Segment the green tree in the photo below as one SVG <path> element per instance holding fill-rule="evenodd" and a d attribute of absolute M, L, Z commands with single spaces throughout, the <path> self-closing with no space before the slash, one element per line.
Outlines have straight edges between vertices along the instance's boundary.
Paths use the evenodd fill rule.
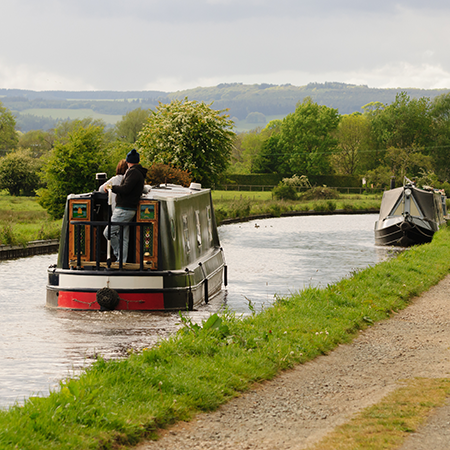
<path fill-rule="evenodd" d="M 236 136 L 232 156 L 232 161 L 234 164 L 233 169 L 233 173 L 238 173 L 247 174 L 254 173 L 254 160 L 260 151 L 264 141 L 264 137 L 259 127 L 249 131 L 240 133 Z"/>
<path fill-rule="evenodd" d="M 117 138 L 122 141 L 129 143 L 135 143 L 142 128 L 144 124 L 147 120 L 151 114 L 151 110 L 147 109 L 137 108 L 125 114 L 120 121 L 116 123 L 114 131 Z"/>
<path fill-rule="evenodd" d="M 424 148 L 428 146 L 432 137 L 432 117 L 430 113 L 430 100 L 425 97 L 417 99 L 411 99 L 405 91 L 397 94 L 394 102 L 379 108 L 372 114 L 372 131 L 379 148 L 385 150 L 391 147 L 404 148 L 416 146 Z"/>
<path fill-rule="evenodd" d="M 103 137 L 104 142 L 114 142 L 114 134 L 112 130 L 107 130 L 105 122 L 101 119 L 94 119 L 89 117 L 82 119 L 68 120 L 61 122 L 57 126 L 54 131 L 54 139 L 61 143 L 65 143 L 71 141 L 71 134 L 75 131 L 81 128 L 85 128 L 86 129 L 90 126 L 97 127 L 102 129 Z"/>
<path fill-rule="evenodd" d="M 386 188 L 390 186 L 390 182 L 392 175 L 392 170 L 386 166 L 381 165 L 376 168 L 367 172 L 365 176 L 366 185 L 368 188 L 372 188 L 379 189 Z"/>
<path fill-rule="evenodd" d="M 106 163 L 104 158 L 108 157 L 103 150 L 105 145 L 104 138 L 104 131 L 102 126 L 89 125 L 84 128 L 81 122 L 74 125 L 72 130 L 65 135 L 63 140 L 58 140 L 55 145 L 43 168 L 42 177 L 47 187 L 38 190 L 39 202 L 49 213 L 53 218 L 59 218 L 63 216 L 66 199 L 68 194 L 86 192 L 94 190 L 96 186 L 95 173 L 101 172 Z"/>
<path fill-rule="evenodd" d="M 360 113 L 354 113 L 354 114 L 342 116 L 341 120 L 337 129 L 336 136 L 338 140 L 338 145 L 336 153 L 331 158 L 333 166 L 338 174 L 352 175 L 357 174 L 361 161 L 365 159 L 365 154 L 369 150 L 370 130 L 370 122 L 368 117 Z"/>
<path fill-rule="evenodd" d="M 7 189 L 10 195 L 14 196 L 25 195 L 34 195 L 36 191 L 40 186 L 40 179 L 38 173 L 41 165 L 40 160 L 33 158 L 28 150 L 19 149 L 21 150 L 12 151 L 0 159 L 0 189 Z"/>
<path fill-rule="evenodd" d="M 311 175 L 326 174 L 330 173 L 330 156 L 336 149 L 338 141 L 333 135 L 339 123 L 340 117 L 337 110 L 329 107 L 319 105 L 307 97 L 302 102 L 297 104 L 296 111 L 285 117 L 282 123 L 280 143 L 281 149 L 285 154 L 285 158 L 290 168 L 291 172 L 307 176 Z"/>
<path fill-rule="evenodd" d="M 194 181 L 209 185 L 214 184 L 224 172 L 229 164 L 235 134 L 231 131 L 233 123 L 223 111 L 212 110 L 211 105 L 200 102 L 185 100 L 174 100 L 169 104 L 159 104 L 155 111 L 151 114 L 139 135 L 136 145 L 140 150 L 143 157 L 143 162 L 150 166 L 156 163 L 166 164 L 190 172 Z"/>
<path fill-rule="evenodd" d="M 430 171 L 433 166 L 431 157 L 423 154 L 417 148 L 413 147 L 399 148 L 395 147 L 391 147 L 387 149 L 385 161 L 386 160 L 391 169 L 391 175 L 402 181 L 406 175 L 410 178 L 415 178 L 423 171 Z"/>
<path fill-rule="evenodd" d="M 450 94 L 444 94 L 433 99 L 431 106 L 431 114 L 433 126 L 433 139 L 434 147 L 430 153 L 430 155 L 433 159 L 434 171 L 441 180 L 450 180 L 450 104 Z"/>
<path fill-rule="evenodd" d="M 270 153 L 273 147 L 273 142 L 267 142 L 280 133 L 282 120 L 273 120 L 267 124 L 265 128 L 258 127 L 247 132 L 240 132 L 236 137 L 231 159 L 233 165 L 230 171 L 235 174 L 266 173 L 272 173 L 278 171 L 267 165 L 278 167 L 278 164 L 272 164 Z"/>
<path fill-rule="evenodd" d="M 263 142 L 261 149 L 254 159 L 253 169 L 255 173 L 278 173 L 283 176 L 290 175 L 291 172 L 285 163 L 285 156 L 280 145 L 280 134 L 274 134 Z"/>
<path fill-rule="evenodd" d="M 54 142 L 54 131 L 32 130 L 27 132 L 20 135 L 18 144 L 20 148 L 25 149 L 30 149 L 34 157 L 38 158 L 46 154 L 53 148 Z"/>
<path fill-rule="evenodd" d="M 18 135 L 15 128 L 16 124 L 16 121 L 14 116 L 9 109 L 4 107 L 0 101 L 0 151 L 4 154 L 9 151 L 16 148 L 18 143 Z"/>

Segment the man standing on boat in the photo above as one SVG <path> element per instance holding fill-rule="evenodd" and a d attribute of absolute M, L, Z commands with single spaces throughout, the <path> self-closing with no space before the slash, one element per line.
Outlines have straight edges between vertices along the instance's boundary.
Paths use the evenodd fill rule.
<path fill-rule="evenodd" d="M 117 194 L 116 201 L 116 206 L 111 217 L 111 222 L 131 222 L 136 214 L 137 208 L 144 186 L 147 169 L 140 165 L 140 154 L 134 149 L 127 154 L 126 160 L 128 168 L 120 185 L 114 185 L 109 187 L 113 193 Z M 120 254 L 120 225 L 111 225 L 111 246 L 115 255 L 117 260 L 119 260 Z M 129 227 L 125 226 L 123 232 L 123 263 L 127 262 L 129 235 Z M 105 238 L 108 239 L 108 226 L 104 231 Z"/>

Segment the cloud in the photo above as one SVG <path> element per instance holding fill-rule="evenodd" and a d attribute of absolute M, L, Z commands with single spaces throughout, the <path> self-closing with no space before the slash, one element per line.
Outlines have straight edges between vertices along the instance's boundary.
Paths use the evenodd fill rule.
<path fill-rule="evenodd" d="M 126 2 L 115 0 L 40 0 L 4 0 L 0 6 L 3 22 L 0 31 L 0 40 L 10 43 L 0 50 L 0 87 L 40 89 L 88 89 L 136 90 L 143 89 L 176 90 L 213 83 L 228 82 L 305 84 L 309 82 L 361 80 L 361 84 L 385 85 L 391 83 L 424 86 L 448 85 L 450 62 L 446 46 L 450 3 L 434 0 L 423 2 L 418 0 L 365 2 L 360 0 L 318 0 L 314 2 L 295 0 L 132 0 Z"/>

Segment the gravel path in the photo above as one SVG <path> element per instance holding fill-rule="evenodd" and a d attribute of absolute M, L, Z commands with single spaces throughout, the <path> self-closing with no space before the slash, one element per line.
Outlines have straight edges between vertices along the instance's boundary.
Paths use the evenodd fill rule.
<path fill-rule="evenodd" d="M 450 275 L 417 299 L 407 308 L 386 321 L 377 324 L 363 332 L 350 344 L 341 346 L 331 353 L 283 373 L 274 380 L 257 385 L 250 391 L 224 405 L 213 413 L 201 414 L 189 423 L 183 422 L 163 431 L 159 441 L 139 444 L 137 450 L 179 450 L 200 449 L 229 450 L 252 449 L 265 450 L 304 449 L 316 442 L 338 425 L 347 422 L 352 415 L 364 408 L 378 402 L 390 392 L 399 387 L 402 379 L 417 377 L 442 378 L 450 376 Z M 401 450 L 450 450 L 450 404 L 436 410 L 426 425 L 406 441 Z"/>

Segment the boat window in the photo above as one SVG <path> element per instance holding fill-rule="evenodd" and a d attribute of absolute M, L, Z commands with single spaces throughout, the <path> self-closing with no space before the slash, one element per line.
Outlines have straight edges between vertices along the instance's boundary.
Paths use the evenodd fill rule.
<path fill-rule="evenodd" d="M 211 207 L 209 206 L 206 207 L 207 219 L 208 233 L 210 242 L 212 242 L 213 238 L 212 231 L 212 224 Z"/>
<path fill-rule="evenodd" d="M 182 217 L 183 227 L 183 233 L 185 250 L 186 254 L 190 252 L 189 232 L 188 222 L 188 218 L 187 215 L 183 215 Z"/>
<path fill-rule="evenodd" d="M 402 216 L 404 211 L 404 204 L 402 200 L 395 206 L 393 211 L 391 215 L 394 216 Z"/>
<path fill-rule="evenodd" d="M 173 218 L 170 219 L 170 223 L 171 235 L 173 240 L 176 240 L 176 233 L 175 222 Z"/>
<path fill-rule="evenodd" d="M 410 215 L 415 216 L 421 216 L 421 212 L 419 211 L 418 207 L 414 198 L 412 196 L 411 200 L 410 209 Z"/>
<path fill-rule="evenodd" d="M 196 222 L 197 240 L 197 245 L 200 246 L 201 246 L 202 242 L 201 231 L 200 217 L 200 213 L 197 209 L 197 211 L 195 211 Z"/>

